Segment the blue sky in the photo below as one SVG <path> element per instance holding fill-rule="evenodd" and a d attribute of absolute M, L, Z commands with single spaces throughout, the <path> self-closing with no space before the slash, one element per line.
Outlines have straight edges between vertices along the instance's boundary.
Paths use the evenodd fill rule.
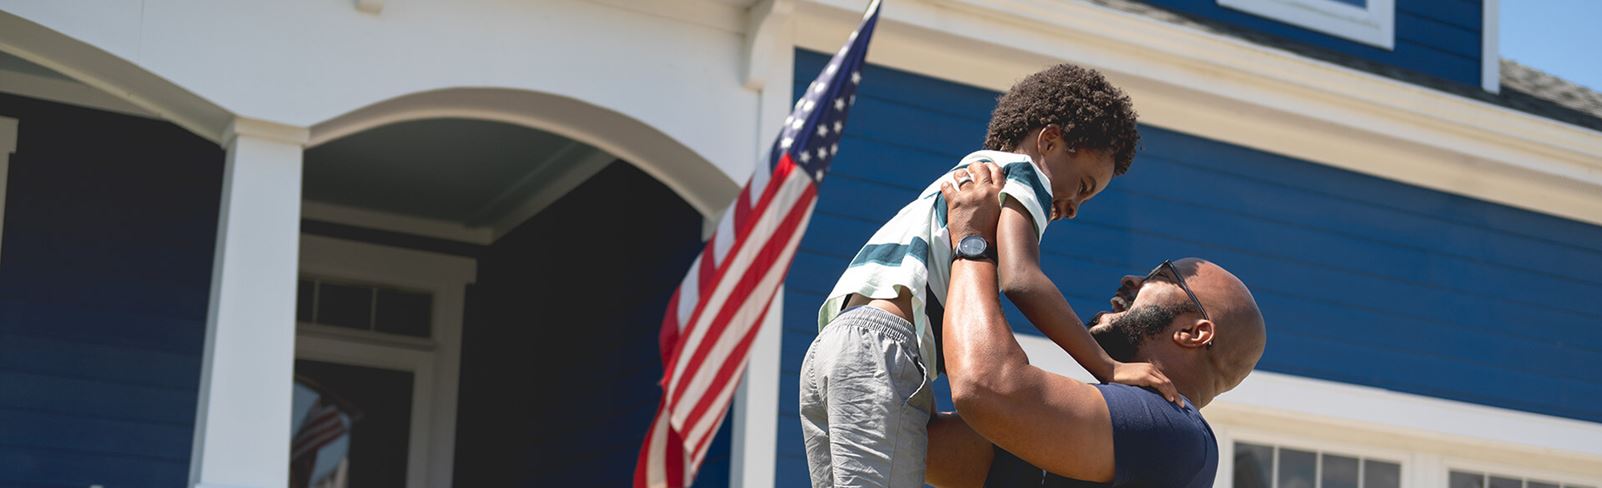
<path fill-rule="evenodd" d="M 1502 56 L 1539 69 L 1602 92 L 1602 22 L 1602 0 L 1500 0 L 1500 51 Z"/>

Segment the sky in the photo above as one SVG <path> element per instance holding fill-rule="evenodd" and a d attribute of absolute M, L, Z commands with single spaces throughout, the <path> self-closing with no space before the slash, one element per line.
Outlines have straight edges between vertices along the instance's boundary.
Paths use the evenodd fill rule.
<path fill-rule="evenodd" d="M 1595 90 L 1602 91 L 1602 0 L 1500 0 L 1500 55 Z"/>

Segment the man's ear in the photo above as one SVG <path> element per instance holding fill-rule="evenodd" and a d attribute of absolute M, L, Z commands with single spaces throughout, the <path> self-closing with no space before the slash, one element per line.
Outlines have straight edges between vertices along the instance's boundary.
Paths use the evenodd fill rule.
<path fill-rule="evenodd" d="M 1200 348 L 1210 346 L 1215 338 L 1216 326 L 1210 319 L 1197 319 L 1188 326 L 1174 332 L 1173 337 L 1174 342 L 1183 348 Z"/>

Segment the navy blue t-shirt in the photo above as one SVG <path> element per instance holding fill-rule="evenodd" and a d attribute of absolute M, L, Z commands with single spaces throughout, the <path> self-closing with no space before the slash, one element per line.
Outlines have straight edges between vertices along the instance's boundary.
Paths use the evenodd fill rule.
<path fill-rule="evenodd" d="M 1152 390 L 1121 384 L 1094 384 L 1103 395 L 1111 415 L 1115 462 L 1115 480 L 1110 485 L 1066 478 L 1049 473 L 1022 460 L 998 447 L 984 486 L 995 488 L 1022 486 L 1067 487 L 1093 487 L 1098 486 L 1176 488 L 1204 488 L 1212 485 L 1218 462 L 1217 442 L 1211 428 L 1186 398 L 1185 404 L 1190 408 L 1180 409 Z"/>

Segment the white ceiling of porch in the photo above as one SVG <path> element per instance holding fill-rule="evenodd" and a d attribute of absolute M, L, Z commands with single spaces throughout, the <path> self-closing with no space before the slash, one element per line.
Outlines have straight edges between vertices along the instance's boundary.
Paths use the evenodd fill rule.
<path fill-rule="evenodd" d="M 383 126 L 306 150 L 304 196 L 305 200 L 413 217 L 419 217 L 477 227 L 495 228 L 498 234 L 522 221 L 555 198 L 575 186 L 615 159 L 595 148 L 555 134 L 506 123 L 467 119 L 426 119 Z"/>

